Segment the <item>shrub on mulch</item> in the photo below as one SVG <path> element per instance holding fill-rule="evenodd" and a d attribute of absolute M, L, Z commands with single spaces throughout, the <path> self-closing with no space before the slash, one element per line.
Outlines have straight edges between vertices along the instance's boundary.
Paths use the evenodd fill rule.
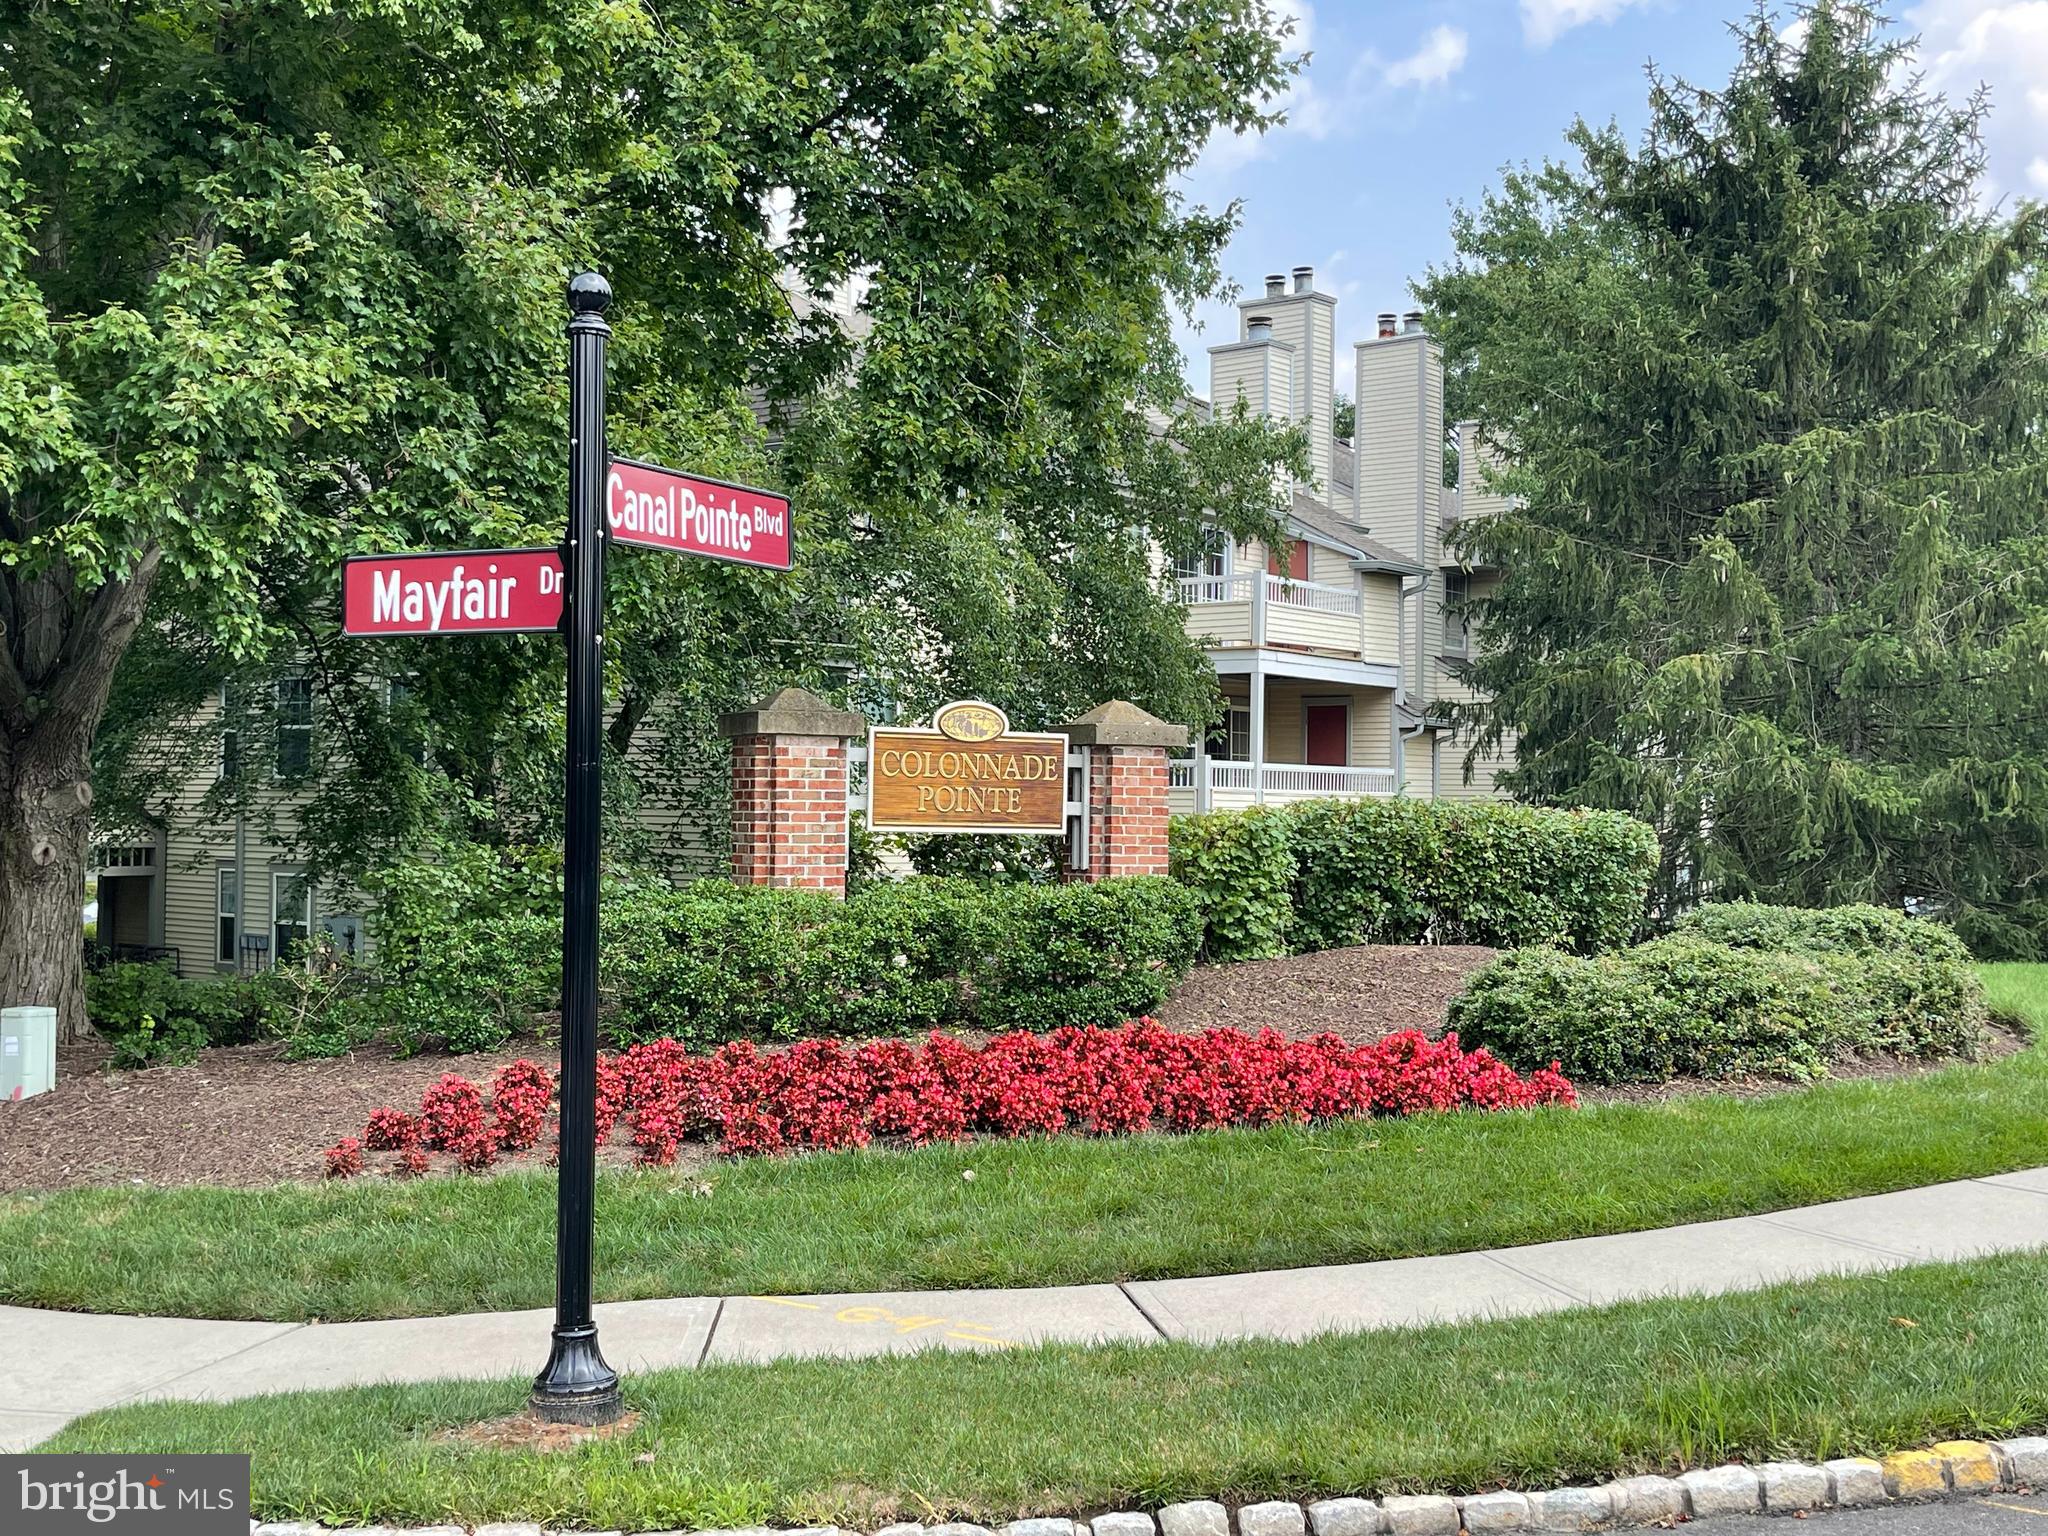
<path fill-rule="evenodd" d="M 1180 1034 L 1143 1019 L 1117 1028 L 1067 1027 L 1043 1034 L 1012 1032 L 976 1046 L 937 1032 L 923 1042 L 877 1041 L 853 1047 L 818 1039 L 767 1052 L 744 1040 L 698 1056 L 673 1039 L 644 1042 L 598 1061 L 597 1133 L 600 1144 L 620 1127 L 646 1164 L 670 1164 L 687 1141 L 714 1142 L 728 1156 L 858 1148 L 881 1136 L 913 1145 L 985 1135 L 1119 1134 L 1154 1127 L 1180 1131 L 1477 1108 L 1499 1110 L 1577 1103 L 1572 1085 L 1552 1066 L 1521 1076 L 1484 1050 L 1465 1050 L 1453 1034 L 1435 1042 L 1412 1030 L 1366 1045 L 1349 1045 L 1331 1035 L 1293 1042 L 1274 1031 Z M 400 1154 L 394 1173 L 420 1173 L 425 1151 L 450 1152 L 465 1168 L 481 1169 L 519 1142 L 488 1130 L 478 1085 L 450 1073 L 429 1089 L 418 1119 L 387 1108 L 374 1112 L 361 1143 Z M 495 1124 L 531 1127 L 530 1108 L 546 1070 L 522 1060 L 499 1071 L 490 1096 Z M 330 1174 L 361 1171 L 359 1139 L 351 1137 L 327 1153 Z M 521 1099 L 521 1112 L 506 1114 L 507 1095 Z"/>
<path fill-rule="evenodd" d="M 1869 907 L 1810 910 L 1737 903 L 1705 907 L 1681 920 L 1675 933 L 1628 950 L 1585 958 L 1535 948 L 1504 956 L 1477 974 L 1451 1006 L 1450 1021 L 1463 1035 L 1513 1062 L 1558 1061 L 1574 1079 L 1597 1083 L 1662 1082 L 1677 1076 L 1817 1078 L 1842 1055 L 1881 1055 L 1921 1059 L 1972 1055 L 1986 1038 L 1984 992 L 1961 940 L 1940 925 Z"/>
<path fill-rule="evenodd" d="M 1591 953 L 1628 942 L 1643 922 L 1658 851 L 1649 826 L 1619 813 L 1398 798 L 1300 801 L 1286 806 L 1175 817 L 1170 828 L 1173 876 L 1196 892 L 1202 906 L 1204 957 L 1229 961 L 1363 944 L 1461 943 L 1506 948 L 1538 944 Z"/>
<path fill-rule="evenodd" d="M 723 882 L 624 892 L 605 905 L 601 958 L 604 1028 L 618 1042 L 673 1038 L 699 1049 L 738 1039 L 789 1041 L 811 1036 L 849 1038 L 951 1027 L 1009 1028 L 1026 1019 L 1078 1025 L 1116 1023 L 1157 1007 L 1192 965 L 1201 926 L 1194 895 L 1164 877 L 1048 887 L 920 878 L 873 886 L 843 901 L 812 891 L 736 887 Z M 460 921 L 414 940 L 385 995 L 394 1033 L 407 1048 L 437 1039 L 456 1052 L 489 1049 L 534 1026 L 559 998 L 559 915 L 516 912 Z"/>

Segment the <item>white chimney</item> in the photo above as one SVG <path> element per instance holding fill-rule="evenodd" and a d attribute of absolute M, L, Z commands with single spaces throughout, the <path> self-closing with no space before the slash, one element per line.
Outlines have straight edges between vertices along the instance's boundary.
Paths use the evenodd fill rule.
<path fill-rule="evenodd" d="M 1315 291 L 1313 268 L 1305 265 L 1292 268 L 1293 291 L 1288 291 L 1286 276 L 1275 272 L 1265 276 L 1265 295 L 1240 302 L 1241 340 L 1247 342 L 1269 339 L 1276 348 L 1285 347 L 1291 355 L 1289 389 L 1283 405 L 1276 394 L 1273 415 L 1277 420 L 1307 423 L 1311 474 L 1307 484 L 1312 493 L 1327 500 L 1331 492 L 1335 332 L 1335 298 Z"/>

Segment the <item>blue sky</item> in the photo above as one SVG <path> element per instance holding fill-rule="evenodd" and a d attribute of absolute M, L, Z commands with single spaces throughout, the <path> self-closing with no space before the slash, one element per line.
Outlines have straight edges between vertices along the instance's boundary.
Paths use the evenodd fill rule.
<path fill-rule="evenodd" d="M 1407 281 L 1449 255 L 1449 206 L 1478 198 L 1503 165 L 1555 155 L 1574 116 L 1639 130 L 1644 112 L 1646 62 L 1703 84 L 1723 81 L 1735 53 L 1727 21 L 1747 13 L 1743 0 L 1274 0 L 1298 21 L 1290 52 L 1309 51 L 1310 65 L 1283 103 L 1290 120 L 1261 138 L 1214 140 L 1185 183 L 1190 198 L 1214 206 L 1242 197 L 1245 213 L 1225 270 L 1249 293 L 1267 272 L 1315 265 L 1318 287 L 1339 297 L 1339 388 L 1348 390 L 1349 342 L 1365 335 L 1377 310 L 1408 308 Z M 1988 198 L 2048 197 L 2048 0 L 1925 0 L 1893 7 L 1903 33 L 1921 38 L 1920 66 L 1929 84 L 1958 95 L 1986 82 L 1993 92 Z M 1207 346 L 1235 339 L 1235 310 L 1228 303 L 1203 310 L 1204 329 L 1181 328 L 1192 388 L 1207 394 Z"/>

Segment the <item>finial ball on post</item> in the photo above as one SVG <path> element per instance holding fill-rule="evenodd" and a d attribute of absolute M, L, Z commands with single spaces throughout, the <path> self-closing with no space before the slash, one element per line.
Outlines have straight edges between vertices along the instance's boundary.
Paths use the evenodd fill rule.
<path fill-rule="evenodd" d="M 572 278 L 568 287 L 568 306 L 575 314 L 601 314 L 608 306 L 613 296 L 611 286 L 601 274 L 593 271 L 584 271 Z"/>

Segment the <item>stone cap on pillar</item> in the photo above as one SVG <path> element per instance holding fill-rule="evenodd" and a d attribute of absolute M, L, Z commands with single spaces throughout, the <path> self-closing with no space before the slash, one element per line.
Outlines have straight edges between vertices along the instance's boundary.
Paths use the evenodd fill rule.
<path fill-rule="evenodd" d="M 1159 719 L 1129 702 L 1112 699 L 1057 729 L 1067 734 L 1071 743 L 1077 746 L 1131 746 L 1164 748 L 1169 750 L 1185 748 L 1189 740 L 1189 729 Z"/>
<path fill-rule="evenodd" d="M 864 715 L 839 708 L 801 687 L 787 686 L 753 708 L 723 715 L 717 725 L 723 736 L 784 735 L 855 739 L 866 738 L 869 723 Z"/>

